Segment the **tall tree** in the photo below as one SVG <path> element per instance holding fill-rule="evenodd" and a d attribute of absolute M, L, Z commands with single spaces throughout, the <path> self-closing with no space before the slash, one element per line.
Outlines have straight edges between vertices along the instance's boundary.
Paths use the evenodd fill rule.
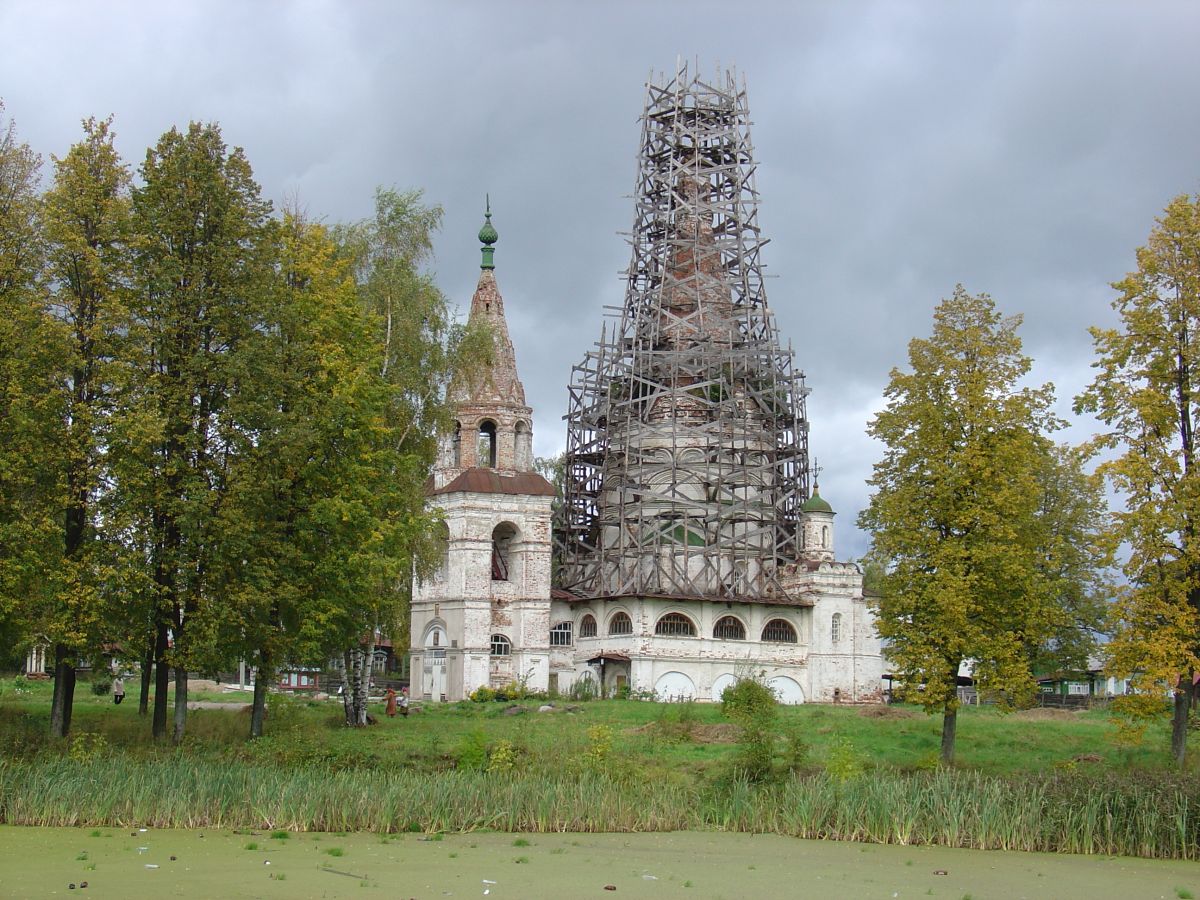
<path fill-rule="evenodd" d="M 1089 446 L 1096 452 L 1115 451 L 1120 455 L 1104 460 L 1098 469 L 1124 498 L 1125 509 L 1112 515 L 1110 538 L 1129 547 L 1123 570 L 1129 582 L 1113 609 L 1115 633 L 1109 648 L 1114 673 L 1130 677 L 1138 690 L 1154 695 L 1166 684 L 1174 690 L 1172 751 L 1181 766 L 1185 761 L 1188 718 L 1195 698 L 1194 680 L 1200 664 L 1200 473 L 1197 467 L 1195 430 L 1200 410 L 1197 375 L 1200 370 L 1200 199 L 1182 195 L 1172 200 L 1137 256 L 1138 269 L 1112 285 L 1119 295 L 1112 303 L 1122 322 L 1119 328 L 1091 330 L 1097 356 L 1095 380 L 1076 401 L 1077 412 L 1092 412 L 1110 429 L 1096 436 Z"/>
<path fill-rule="evenodd" d="M 142 464 L 142 477 L 123 485 L 126 509 L 142 515 L 156 581 L 154 733 L 157 738 L 166 734 L 167 665 L 175 669 L 174 741 L 182 740 L 186 722 L 188 665 L 192 661 L 189 634 L 217 601 L 207 589 L 213 565 L 213 527 L 217 522 L 229 457 L 222 422 L 234 377 L 237 355 L 262 322 L 262 302 L 269 287 L 271 252 L 270 204 L 263 201 L 243 151 L 227 149 L 217 125 L 192 123 L 184 133 L 172 128 L 148 153 L 141 169 L 142 184 L 133 191 L 134 225 L 139 235 L 134 258 L 134 337 L 140 346 L 141 390 L 130 395 L 122 424 Z"/>
<path fill-rule="evenodd" d="M 413 573 L 429 573 L 439 564 L 441 553 L 431 512 L 425 509 L 423 486 L 436 453 L 437 442 L 452 422 L 452 409 L 447 400 L 447 386 L 456 372 L 471 370 L 471 363 L 487 357 L 490 336 L 474 334 L 455 323 L 449 303 L 422 267 L 431 252 L 432 234 L 441 221 L 441 209 L 424 205 L 421 192 L 376 191 L 374 218 L 338 229 L 336 235 L 344 257 L 353 265 L 361 301 L 371 323 L 378 377 L 386 395 L 381 424 L 389 456 L 376 499 L 377 520 L 387 524 L 362 551 L 371 568 L 372 587 L 359 610 L 357 630 L 343 655 L 347 725 L 365 725 L 371 651 L 376 635 L 385 634 L 401 641 L 407 636 L 407 611 Z"/>
<path fill-rule="evenodd" d="M 1062 615 L 1044 644 L 1034 650 L 1033 667 L 1036 673 L 1086 671 L 1090 660 L 1099 648 L 1099 638 L 1104 629 L 1108 603 L 1112 597 L 1112 586 L 1107 577 L 1111 554 L 1103 533 L 1107 509 L 1103 494 L 1103 479 L 1084 470 L 1086 452 L 1066 445 L 1054 445 L 1043 458 L 1039 474 L 1038 559 L 1048 580 L 1057 586 Z"/>
<path fill-rule="evenodd" d="M 369 611 L 374 585 L 372 550 L 379 536 L 395 527 L 381 513 L 378 500 L 391 473 L 393 458 L 386 421 L 388 394 L 378 372 L 378 352 L 372 341 L 371 320 L 360 302 L 347 262 L 337 258 L 336 247 L 324 228 L 289 210 L 280 227 L 279 264 L 270 325 L 257 331 L 243 358 L 229 410 L 238 446 L 233 454 L 219 531 L 224 563 L 219 590 L 228 598 L 230 632 L 221 644 L 240 648 L 257 669 L 250 736 L 263 734 L 265 692 L 281 664 L 320 663 L 361 635 L 364 607 Z"/>
<path fill-rule="evenodd" d="M 41 292 L 44 246 L 38 222 L 38 183 L 41 160 L 27 145 L 19 141 L 13 121 L 6 119 L 0 102 L 0 624 L 8 635 L 24 643 L 43 643 L 29 616 L 30 607 L 44 601 L 51 591 L 50 579 L 61 556 L 62 528 L 57 516 L 61 470 L 46 450 L 54 446 L 62 414 L 60 393 L 56 389 L 58 331 L 44 309 Z"/>
<path fill-rule="evenodd" d="M 987 295 L 971 296 L 960 287 L 935 310 L 932 337 L 909 342 L 909 373 L 894 368 L 886 393 L 887 407 L 869 424 L 869 433 L 886 447 L 870 481 L 875 492 L 859 523 L 872 533 L 874 555 L 888 565 L 876 600 L 879 633 L 888 643 L 887 656 L 908 689 L 906 695 L 943 716 L 941 759 L 946 764 L 953 762 L 958 706 L 957 680 L 961 664 L 971 660 L 976 685 L 1015 701 L 1036 691 L 1030 660 L 1063 620 L 1057 584 L 1045 563 L 1042 531 L 1039 526 L 1040 472 L 1050 444 L 1044 434 L 1060 424 L 1051 413 L 1052 387 L 1019 387 L 1032 366 L 1016 333 L 1020 317 L 1003 318 Z"/>
<path fill-rule="evenodd" d="M 114 148 L 110 120 L 83 122 L 84 138 L 61 159 L 55 159 L 55 182 L 43 199 L 43 220 L 48 249 L 49 305 L 61 331 L 58 386 L 62 396 L 61 433 L 53 445 L 62 467 L 61 517 L 63 522 L 62 557 L 39 623 L 54 650 L 55 682 L 51 714 L 51 731 L 60 738 L 70 730 L 76 665 L 81 656 L 95 655 L 105 634 L 104 581 L 111 579 L 96 539 L 96 500 L 101 487 L 107 426 L 110 419 L 116 345 L 128 329 L 123 295 L 127 286 L 129 251 L 129 172 Z"/>

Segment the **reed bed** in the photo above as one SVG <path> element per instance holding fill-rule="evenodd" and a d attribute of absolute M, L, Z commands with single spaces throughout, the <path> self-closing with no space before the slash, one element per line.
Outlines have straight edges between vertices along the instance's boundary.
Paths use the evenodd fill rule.
<path fill-rule="evenodd" d="M 599 774 L 368 771 L 224 763 L 180 756 L 119 762 L 111 756 L 82 761 L 56 756 L 0 762 L 0 823 L 45 826 L 115 826 L 261 828 L 305 831 L 464 832 L 482 829 L 519 832 L 633 832 L 695 830 L 778 833 L 803 838 L 851 840 L 884 843 L 1189 859 L 1200 859 L 1200 789 L 1181 777 L 1113 774 L 1099 779 L 1071 773 L 1029 778 L 998 777 L 969 772 L 941 771 L 909 774 L 879 771 L 842 781 L 823 774 L 792 777 L 777 785 L 756 786 L 740 782 L 699 787 L 659 781 L 638 781 Z"/>

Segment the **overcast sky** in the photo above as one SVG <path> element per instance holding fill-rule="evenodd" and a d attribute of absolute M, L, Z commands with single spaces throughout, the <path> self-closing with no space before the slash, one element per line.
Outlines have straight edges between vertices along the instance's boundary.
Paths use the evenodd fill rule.
<path fill-rule="evenodd" d="M 840 557 L 862 555 L 867 540 L 853 528 L 879 448 L 864 435 L 894 365 L 905 365 L 907 341 L 930 333 L 932 308 L 957 284 L 992 295 L 1005 313 L 1024 313 L 1023 337 L 1038 380 L 1056 383 L 1062 412 L 1090 377 L 1090 325 L 1112 322 L 1110 282 L 1128 272 L 1162 208 L 1174 195 L 1200 192 L 1200 6 L 1193 2 L 652 2 L 221 2 L 5 2 L 0 7 L 0 94 L 21 138 L 48 158 L 79 139 L 81 118 L 114 114 L 119 149 L 135 166 L 163 131 L 191 120 L 219 121 L 228 144 L 244 147 L 266 196 L 277 202 L 296 194 L 312 216 L 341 222 L 369 215 L 375 185 L 420 188 L 446 211 L 433 265 L 439 286 L 465 310 L 478 274 L 478 242 L 485 193 L 490 193 L 498 232 L 497 274 L 535 423 L 535 451 L 546 456 L 562 450 L 569 370 L 599 336 L 604 306 L 622 303 L 637 151 L 645 80 L 683 57 L 708 72 L 733 64 L 746 79 L 757 160 L 769 303 L 808 378 L 812 452 L 822 464 L 821 491 L 839 513 Z M 1087 421 L 1074 423 L 1070 436 L 1078 440 L 1094 430 Z"/>

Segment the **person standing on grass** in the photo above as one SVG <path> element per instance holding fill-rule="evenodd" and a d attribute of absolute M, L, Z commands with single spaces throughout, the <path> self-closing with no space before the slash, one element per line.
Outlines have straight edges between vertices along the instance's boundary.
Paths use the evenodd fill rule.
<path fill-rule="evenodd" d="M 125 691 L 122 678 L 119 674 L 112 682 L 112 689 L 114 704 L 119 705 L 123 700 L 125 695 Z"/>
<path fill-rule="evenodd" d="M 395 690 L 389 687 L 386 693 L 386 715 L 390 717 L 395 717 L 397 710 L 397 696 Z"/>
<path fill-rule="evenodd" d="M 401 688 L 400 698 L 399 702 L 401 715 L 407 718 L 409 711 L 409 706 L 408 687 Z"/>

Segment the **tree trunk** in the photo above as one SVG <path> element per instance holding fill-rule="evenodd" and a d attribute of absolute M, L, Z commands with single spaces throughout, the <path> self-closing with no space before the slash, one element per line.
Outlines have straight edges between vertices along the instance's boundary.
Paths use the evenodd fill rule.
<path fill-rule="evenodd" d="M 369 647 L 360 653 L 360 676 L 358 682 L 359 694 L 356 698 L 356 712 L 359 724 L 363 726 L 368 725 L 368 701 L 372 670 L 373 654 L 373 647 Z"/>
<path fill-rule="evenodd" d="M 250 728 L 250 735 L 251 739 L 262 737 L 266 710 L 265 706 L 268 687 L 274 678 L 274 668 L 267 650 L 260 650 L 258 664 L 255 671 L 255 676 Z"/>
<path fill-rule="evenodd" d="M 188 672 L 186 666 L 175 666 L 175 688 L 173 726 L 172 742 L 177 745 L 181 743 L 183 739 L 186 725 L 188 685 Z"/>
<path fill-rule="evenodd" d="M 166 660 L 168 628 L 166 622 L 158 622 L 155 646 L 155 691 L 152 727 L 152 734 L 155 739 L 160 739 L 166 736 L 167 711 L 170 670 Z"/>
<path fill-rule="evenodd" d="M 1185 762 L 1187 733 L 1190 711 L 1192 703 L 1194 687 L 1191 674 L 1179 678 L 1174 694 L 1171 746 L 1173 754 L 1178 765 L 1182 768 Z"/>
<path fill-rule="evenodd" d="M 952 708 L 946 707 L 943 716 L 943 723 L 941 740 L 940 761 L 943 766 L 949 766 L 953 764 L 954 760 L 957 719 L 957 705 Z"/>
<path fill-rule="evenodd" d="M 347 726 L 358 727 L 367 725 L 367 700 L 371 654 L 359 647 L 346 650 L 344 656 L 343 685 L 343 700 Z"/>
<path fill-rule="evenodd" d="M 342 707 L 346 712 L 346 725 L 354 727 L 354 680 L 358 677 L 359 667 L 354 655 L 354 650 L 347 650 L 342 655 Z"/>
<path fill-rule="evenodd" d="M 54 650 L 55 655 L 54 682 L 51 715 L 51 733 L 54 738 L 65 738 L 69 734 L 73 708 L 73 698 L 76 680 L 76 669 L 74 663 L 70 661 L 68 648 L 61 644 L 56 644 Z"/>
<path fill-rule="evenodd" d="M 143 656 L 141 663 L 139 705 L 139 716 L 147 716 L 151 680 L 153 675 L 156 641 L 155 636 L 151 635 L 148 641 L 146 651 Z"/>

